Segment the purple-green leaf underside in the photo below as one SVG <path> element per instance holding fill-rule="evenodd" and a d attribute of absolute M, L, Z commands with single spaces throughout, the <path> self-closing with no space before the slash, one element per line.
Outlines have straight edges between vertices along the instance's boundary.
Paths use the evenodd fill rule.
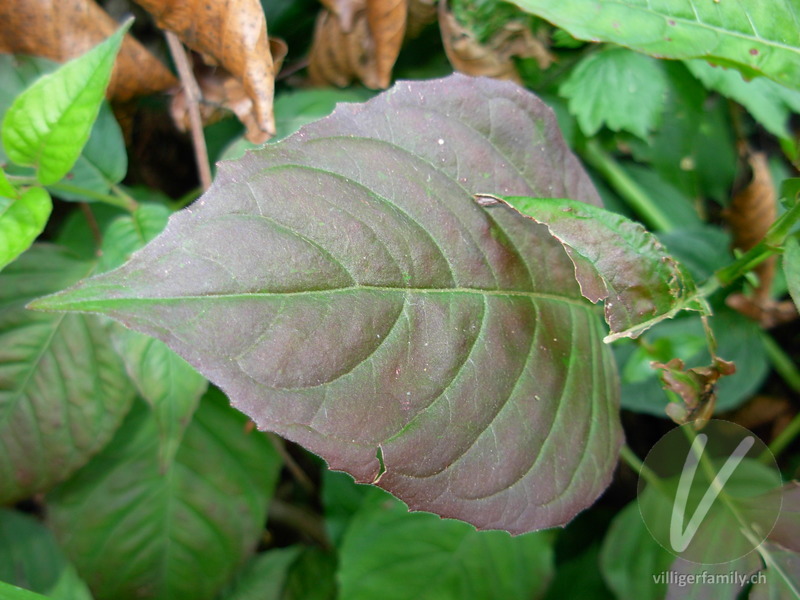
<path fill-rule="evenodd" d="M 510 83 L 456 76 L 428 82 L 403 82 L 366 104 L 340 105 L 331 116 L 308 126 L 287 139 L 221 165 L 213 188 L 191 207 L 172 216 L 165 231 L 120 268 L 34 304 L 39 309 L 100 312 L 163 340 L 227 393 L 234 404 L 264 428 L 296 441 L 362 482 L 373 482 L 403 499 L 410 507 L 517 533 L 563 524 L 592 502 L 608 485 L 622 437 L 618 417 L 618 382 L 599 316 L 580 293 L 569 257 L 546 230 L 506 208 L 487 213 L 472 200 L 475 192 L 576 198 L 600 205 L 598 196 L 559 133 L 552 112 L 535 97 Z"/>

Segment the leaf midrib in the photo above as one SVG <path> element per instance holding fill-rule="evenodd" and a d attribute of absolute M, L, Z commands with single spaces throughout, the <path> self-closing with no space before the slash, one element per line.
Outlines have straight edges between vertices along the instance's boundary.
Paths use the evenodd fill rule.
<path fill-rule="evenodd" d="M 591 309 L 596 308 L 587 300 L 581 297 L 572 297 L 548 293 L 517 290 L 497 290 L 474 288 L 421 288 L 359 285 L 347 287 L 323 289 L 277 292 L 247 292 L 173 296 L 163 297 L 142 297 L 96 298 L 71 300 L 61 303 L 37 302 L 34 308 L 53 311 L 81 310 L 81 306 L 88 310 L 85 305 L 106 306 L 131 303 L 138 304 L 181 302 L 189 300 L 200 301 L 214 299 L 265 298 L 295 296 L 311 296 L 323 294 L 362 292 L 378 292 L 406 294 L 463 294 L 499 297 L 519 297 L 534 300 L 551 300 Z M 59 300 L 58 295 L 53 296 L 53 300 Z"/>

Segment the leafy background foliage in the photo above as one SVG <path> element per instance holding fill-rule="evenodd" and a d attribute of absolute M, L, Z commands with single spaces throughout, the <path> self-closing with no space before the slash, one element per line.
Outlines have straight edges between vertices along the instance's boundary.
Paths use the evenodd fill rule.
<path fill-rule="evenodd" d="M 715 414 L 757 430 L 777 455 L 787 481 L 797 469 L 797 300 L 800 296 L 798 234 L 773 228 L 797 211 L 795 191 L 778 187 L 798 166 L 795 114 L 800 109 L 796 2 L 695 2 L 659 10 L 643 2 L 421 1 L 197 3 L 181 1 L 135 5 L 137 41 L 121 32 L 60 75 L 41 77 L 117 32 L 117 22 L 94 3 L 10 2 L 0 8 L 0 164 L 0 500 L 0 598 L 444 598 L 683 597 L 703 590 L 658 584 L 652 576 L 668 569 L 692 575 L 698 568 L 675 560 L 647 534 L 635 503 L 635 463 L 670 426 L 664 409 L 677 398 L 649 364 L 680 358 L 687 370 L 710 364 L 716 356 L 736 362 L 737 372 L 716 385 Z M 569 236 L 574 220 L 536 210 L 536 196 L 566 196 L 612 209 L 595 215 L 617 232 L 641 222 L 649 229 L 633 259 L 674 257 L 690 297 L 696 281 L 711 312 L 717 349 L 709 348 L 698 312 L 683 312 L 607 349 L 591 285 L 640 301 L 611 268 Z M 248 311 L 213 312 L 251 290 L 307 294 L 291 311 L 313 344 L 290 332 L 259 337 L 259 325 L 236 326 Z M 214 383 L 257 423 L 311 448 L 330 464 L 393 491 L 409 505 L 516 532 L 566 522 L 605 490 L 616 464 L 621 422 L 628 442 L 611 485 L 601 499 L 562 528 L 516 536 L 416 512 L 376 487 L 358 485 L 298 445 L 258 431 Z M 509 84 L 453 78 L 439 83 L 403 83 L 371 103 L 348 106 L 279 144 L 299 128 L 332 112 L 337 102 L 363 102 L 395 80 L 440 77 L 453 71 L 512 80 L 535 92 L 555 112 L 566 146 L 544 108 Z M 796 512 L 787 511 L 766 553 L 796 582 Z M 151 95 L 188 81 L 178 53 L 167 57 L 159 26 L 191 48 L 201 103 L 187 90 Z M 200 196 L 195 168 L 238 157 L 274 133 L 269 146 L 220 167 L 212 191 L 167 222 L 170 215 Z M 99 274 L 47 303 L 109 314 L 156 337 L 139 334 L 96 314 L 35 312 L 25 305 Z M 446 383 L 481 392 L 429 394 L 453 403 L 458 421 L 424 408 L 423 392 Z M 743 593 L 796 598 L 779 569 L 767 568 L 767 579 Z M 227 284 L 231 299 L 204 297 L 189 318 L 169 299 Z M 363 361 L 358 395 L 335 375 L 356 353 Z M 743 279 L 736 255 L 784 250 Z M 480 206 L 475 194 L 493 194 L 546 223 L 556 238 L 507 206 Z M 246 339 L 255 342 L 258 358 L 232 369 L 228 356 Z M 442 357 L 468 365 L 461 378 L 423 370 Z M 521 416 L 532 393 L 554 422 Z M 395 321 L 416 351 L 403 353 L 402 335 L 374 342 Z M 657 312 L 669 313 L 679 295 L 667 285 Z M 346 305 L 334 301 L 345 272 L 353 292 Z M 765 567 L 756 555 L 730 568 L 751 573 Z M 274 219 L 267 229 L 247 229 L 254 211 Z M 466 502 L 457 494 L 459 480 L 483 491 Z M 24 124 L 46 106 L 52 111 L 37 130 Z M 316 377 L 328 382 L 313 393 L 294 384 Z M 780 489 L 786 507 L 797 506 L 796 489 Z M 256 375 L 274 389 L 266 407 Z M 325 422 L 307 413 L 324 407 L 335 414 Z M 521 506 L 536 507 L 523 522 L 512 519 Z M 430 415 L 442 439 L 419 426 Z M 462 301 L 461 289 L 477 289 L 476 303 Z M 444 340 L 451 345 L 434 356 L 424 350 Z M 538 467 L 509 487 L 532 460 Z M 454 264 L 450 277 L 430 265 Z M 469 460 L 450 462 L 459 446 Z M 556 496 L 561 508 L 539 510 Z M 738 588 L 714 588 L 732 599 Z M 526 332 L 513 346 L 510 329 Z M 483 281 L 478 264 L 493 264 Z M 68 119 L 78 107 L 90 117 Z"/>

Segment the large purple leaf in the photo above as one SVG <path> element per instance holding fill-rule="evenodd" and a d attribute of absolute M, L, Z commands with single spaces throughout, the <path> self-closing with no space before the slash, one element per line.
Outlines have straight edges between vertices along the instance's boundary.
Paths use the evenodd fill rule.
<path fill-rule="evenodd" d="M 581 295 L 569 257 L 545 229 L 507 208 L 488 213 L 473 201 L 473 193 L 568 197 L 600 204 L 595 191 L 559 133 L 552 112 L 535 97 L 510 83 L 456 76 L 428 82 L 404 82 L 363 105 L 340 105 L 332 115 L 232 163 L 223 163 L 212 189 L 191 207 L 173 216 L 163 233 L 118 270 L 90 279 L 63 293 L 35 303 L 37 309 L 104 312 L 132 328 L 159 337 L 230 395 L 233 404 L 265 428 L 297 441 L 362 482 L 375 482 L 416 508 L 466 520 L 481 528 L 502 528 L 516 533 L 563 524 L 592 502 L 608 484 L 621 440 L 617 379 L 599 315 Z"/>

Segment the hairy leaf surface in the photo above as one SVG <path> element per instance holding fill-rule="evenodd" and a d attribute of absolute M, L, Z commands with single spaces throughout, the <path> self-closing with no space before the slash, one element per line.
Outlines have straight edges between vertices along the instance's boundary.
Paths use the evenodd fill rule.
<path fill-rule="evenodd" d="M 592 502 L 607 485 L 621 438 L 617 414 L 618 386 L 611 356 L 602 343 L 603 326 L 592 306 L 581 297 L 569 257 L 548 231 L 506 207 L 488 213 L 473 201 L 474 192 L 577 198 L 600 204 L 587 177 L 565 145 L 549 108 L 514 84 L 457 75 L 429 82 L 405 82 L 363 105 L 342 105 L 331 115 L 284 140 L 222 165 L 213 188 L 194 205 L 171 218 L 166 230 L 119 269 L 87 281 L 59 295 L 35 303 L 39 309 L 99 311 L 163 340 L 229 394 L 234 404 L 265 428 L 297 441 L 362 482 L 375 482 L 413 507 L 467 520 L 478 526 L 520 532 L 562 524 Z"/>

